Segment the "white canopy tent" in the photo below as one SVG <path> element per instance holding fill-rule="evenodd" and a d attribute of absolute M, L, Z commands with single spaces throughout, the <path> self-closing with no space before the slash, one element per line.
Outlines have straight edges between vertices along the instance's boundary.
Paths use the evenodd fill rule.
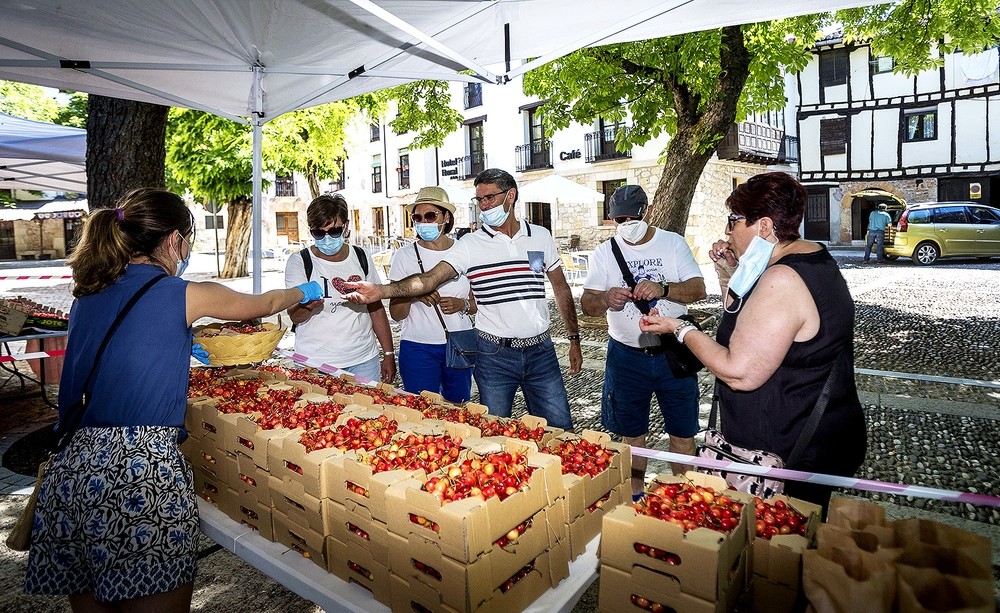
<path fill-rule="evenodd" d="M 166 3 L 143 0 L 34 0 L 4 4 L 0 28 L 0 78 L 116 97 L 198 109 L 251 124 L 254 130 L 253 254 L 260 254 L 261 125 L 283 113 L 415 80 L 440 79 L 502 83 L 533 68 L 585 46 L 651 38 L 724 26 L 869 4 L 872 0 L 772 0 L 764 4 L 735 0 L 633 0 L 611 6 L 600 0 L 420 0 L 172 0 Z M 253 288 L 260 291 L 260 261 L 255 259 Z M 507 61 L 505 72 L 497 75 L 483 67 Z M 537 58 L 511 68 L 511 58 Z"/>
<path fill-rule="evenodd" d="M 82 129 L 32 121 L 10 116 L 0 113 L 0 189 L 14 189 L 84 193 L 87 187 L 85 168 L 86 150 L 86 131 Z"/>

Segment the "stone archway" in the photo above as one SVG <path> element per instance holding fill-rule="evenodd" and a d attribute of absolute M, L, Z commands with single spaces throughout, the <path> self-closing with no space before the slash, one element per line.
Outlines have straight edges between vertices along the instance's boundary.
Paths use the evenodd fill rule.
<path fill-rule="evenodd" d="M 843 191 L 840 206 L 840 235 L 842 243 L 849 244 L 855 240 L 864 240 L 868 215 L 880 202 L 892 203 L 893 198 L 899 201 L 889 208 L 900 208 L 905 205 L 906 200 L 902 191 L 898 186 L 890 182 L 874 180 L 842 185 Z M 884 197 L 872 196 L 856 196 L 860 191 L 884 191 L 888 196 Z"/>

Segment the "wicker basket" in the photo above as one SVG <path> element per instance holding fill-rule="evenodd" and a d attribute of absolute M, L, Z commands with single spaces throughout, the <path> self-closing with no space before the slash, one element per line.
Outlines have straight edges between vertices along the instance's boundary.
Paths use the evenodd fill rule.
<path fill-rule="evenodd" d="M 272 323 L 262 324 L 266 331 L 247 334 L 237 333 L 227 330 L 216 336 L 207 337 L 202 335 L 209 333 L 218 333 L 227 323 L 215 323 L 197 327 L 194 331 L 194 343 L 200 343 L 208 353 L 211 366 L 228 366 L 258 363 L 270 358 L 287 329 Z"/>

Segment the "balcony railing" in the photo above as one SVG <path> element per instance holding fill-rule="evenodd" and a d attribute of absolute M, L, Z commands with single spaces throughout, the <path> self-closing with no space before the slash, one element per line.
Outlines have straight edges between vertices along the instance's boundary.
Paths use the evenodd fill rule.
<path fill-rule="evenodd" d="M 551 147 L 551 140 L 542 140 L 515 147 L 515 154 L 516 158 L 515 167 L 517 172 L 522 172 L 548 168 L 552 168 Z"/>
<path fill-rule="evenodd" d="M 275 197 L 292 197 L 296 196 L 294 179 L 292 177 L 284 176 L 284 177 L 275 177 Z"/>
<path fill-rule="evenodd" d="M 633 157 L 631 150 L 623 152 L 617 151 L 615 144 L 616 136 L 619 130 L 624 130 L 628 128 L 620 126 L 609 126 L 589 134 L 585 135 L 585 162 L 592 163 Z"/>
<path fill-rule="evenodd" d="M 779 152 L 778 161 L 788 163 L 797 163 L 799 160 L 799 145 L 798 138 L 793 136 L 785 135 L 785 136 L 782 142 L 782 147 Z"/>
<path fill-rule="evenodd" d="M 784 131 L 768 125 L 748 122 L 741 122 L 733 126 L 718 147 L 717 154 L 720 159 L 756 163 L 773 163 L 779 160 L 779 153 L 784 141 Z"/>
<path fill-rule="evenodd" d="M 484 152 L 473 152 L 472 154 L 457 158 L 457 174 L 453 175 L 457 180 L 463 180 L 473 178 L 485 169 L 487 156 Z"/>

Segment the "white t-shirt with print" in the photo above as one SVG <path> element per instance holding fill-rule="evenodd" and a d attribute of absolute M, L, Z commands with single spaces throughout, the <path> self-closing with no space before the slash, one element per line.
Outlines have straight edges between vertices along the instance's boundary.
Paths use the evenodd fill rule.
<path fill-rule="evenodd" d="M 446 343 L 445 334 L 435 308 L 413 299 L 407 316 L 400 321 L 400 339 L 418 343 L 442 345 Z M 408 276 L 421 272 L 414 249 L 414 243 L 396 250 L 392 255 L 388 277 L 390 281 L 397 281 Z M 440 296 L 468 299 L 470 286 L 466 276 L 457 276 L 438 287 L 437 291 Z M 418 246 L 424 271 L 430 270 L 441 261 L 454 245 L 448 250 L 437 251 Z M 443 314 L 444 320 L 449 330 L 467 330 L 473 327 L 472 321 L 469 315 L 460 313 Z"/>
<path fill-rule="evenodd" d="M 684 238 L 677 234 L 657 228 L 652 238 L 642 245 L 629 245 L 619 238 L 614 237 L 600 244 L 589 259 L 587 277 L 583 288 L 604 292 L 614 287 L 627 287 L 611 247 L 611 240 L 617 241 L 625 260 L 637 283 L 644 280 L 659 282 L 675 283 L 702 276 L 691 250 Z M 608 327 L 610 336 L 621 343 L 634 347 L 643 347 L 659 344 L 659 339 L 648 333 L 642 333 L 637 325 L 642 314 L 634 303 L 629 301 L 621 311 L 607 310 Z M 688 313 L 685 305 L 668 300 L 659 299 L 651 302 L 650 307 L 655 308 L 663 315 L 675 317 Z"/>
<path fill-rule="evenodd" d="M 313 268 L 310 280 L 316 280 L 324 289 L 324 303 L 321 310 L 315 311 L 311 318 L 296 327 L 294 351 L 312 360 L 342 368 L 363 363 L 379 355 L 380 350 L 367 306 L 350 303 L 333 287 L 332 280 L 338 277 L 346 280 L 353 275 L 363 276 L 366 280 L 377 284 L 381 282 L 370 254 L 364 251 L 368 264 L 368 275 L 364 274 L 354 246 L 350 246 L 350 255 L 343 262 L 332 262 L 316 257 L 310 252 Z M 306 282 L 304 265 L 301 252 L 290 256 L 286 264 L 285 285 L 290 288 Z"/>
<path fill-rule="evenodd" d="M 521 220 L 519 229 L 513 238 L 486 227 L 462 237 L 443 259 L 459 273 L 467 276 L 477 303 L 476 328 L 492 335 L 508 338 L 530 338 L 549 330 L 550 320 L 545 285 L 548 273 L 561 265 L 555 242 L 547 229 Z"/>

